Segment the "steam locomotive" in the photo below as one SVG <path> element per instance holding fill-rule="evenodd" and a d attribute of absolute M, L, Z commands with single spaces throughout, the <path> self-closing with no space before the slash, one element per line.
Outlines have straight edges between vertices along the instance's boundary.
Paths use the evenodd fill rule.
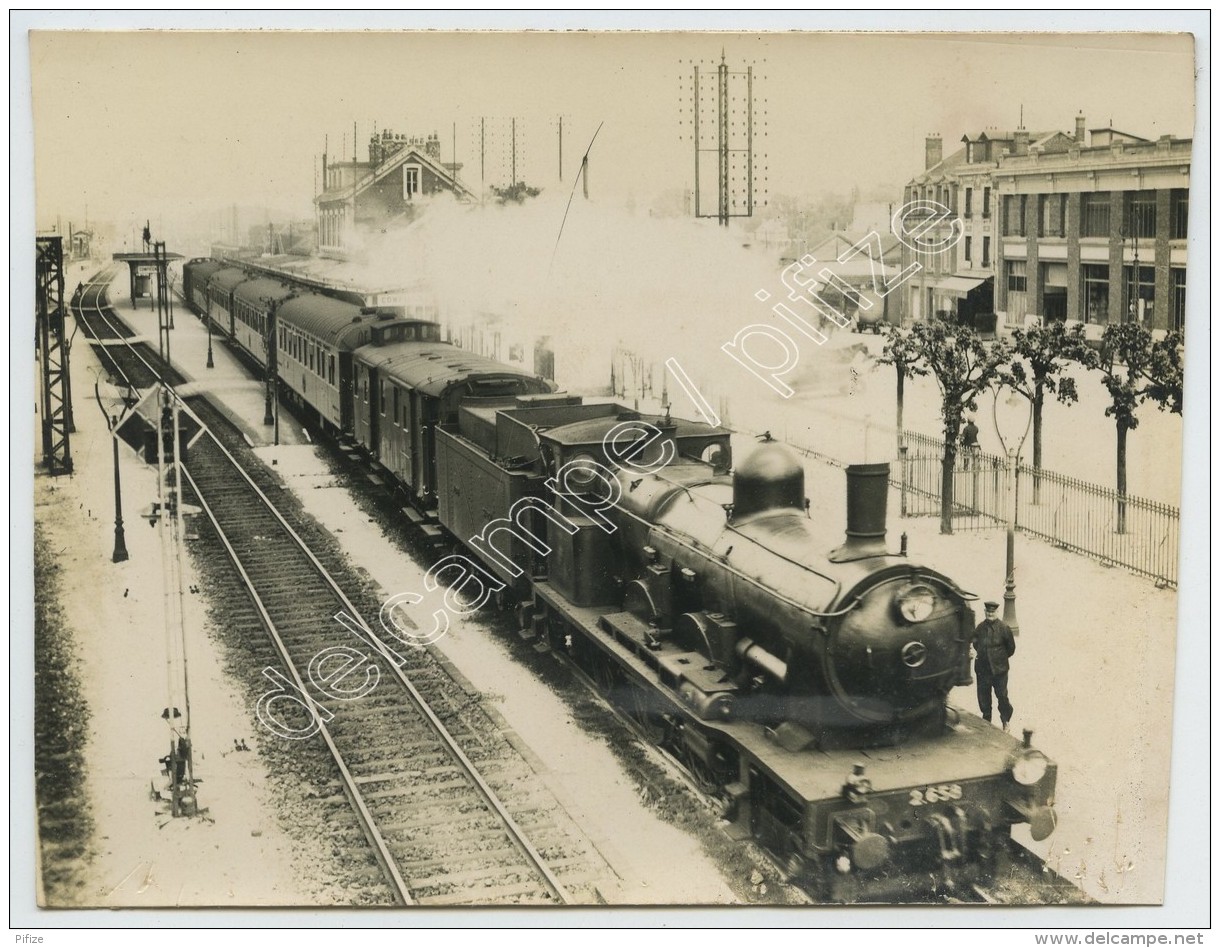
<path fill-rule="evenodd" d="M 256 293 L 275 314 L 233 305 L 245 282 L 203 261 L 190 262 L 184 284 L 227 315 L 230 338 L 264 364 L 268 348 L 255 333 L 246 343 L 231 320 L 246 320 L 285 342 L 304 333 L 316 350 L 305 363 L 277 363 L 284 385 L 326 425 L 352 438 L 393 476 L 415 505 L 499 581 L 501 603 L 514 602 L 523 638 L 569 656 L 646 735 L 678 758 L 705 790 L 720 799 L 730 835 L 754 838 L 784 861 L 789 873 L 830 901 L 905 899 L 924 886 L 957 889 L 996 873 L 1014 825 L 1025 823 L 1036 841 L 1054 832 L 1056 767 L 1040 750 L 948 705 L 949 690 L 968 681 L 974 596 L 886 541 L 887 464 L 847 468 L 847 535 L 837 538 L 808 515 L 803 468 L 777 443 L 762 444 L 734 468 L 729 430 L 702 423 L 637 412 L 552 391 L 545 381 L 441 343 L 437 326 L 296 288 L 279 300 L 262 285 Z M 305 365 L 322 366 L 322 380 L 295 379 Z"/>

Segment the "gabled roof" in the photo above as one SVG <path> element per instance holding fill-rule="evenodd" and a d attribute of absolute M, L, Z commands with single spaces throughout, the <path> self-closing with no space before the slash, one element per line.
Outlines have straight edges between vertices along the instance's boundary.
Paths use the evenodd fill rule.
<path fill-rule="evenodd" d="M 913 178 L 911 183 L 923 184 L 939 180 L 965 162 L 966 148 L 961 148 L 952 153 L 940 162 Z"/>
<path fill-rule="evenodd" d="M 1122 131 L 1111 126 L 1105 126 L 1092 129 L 1089 129 L 1090 135 L 1097 133 L 1104 133 L 1108 132 L 1115 135 L 1120 135 L 1132 140 L 1144 142 L 1151 140 L 1140 136 Z"/>
<path fill-rule="evenodd" d="M 868 236 L 868 231 L 845 231 L 833 233 L 808 251 L 819 261 L 837 261 L 840 254 L 857 244 Z M 900 241 L 891 231 L 883 234 L 878 234 L 883 258 L 900 246 Z M 862 257 L 871 256 L 867 251 L 856 256 Z"/>
<path fill-rule="evenodd" d="M 316 203 L 350 199 L 362 193 L 370 187 L 406 164 L 417 164 L 428 169 L 448 186 L 458 197 L 469 198 L 474 195 L 457 180 L 454 173 L 447 169 L 443 163 L 430 157 L 413 147 L 406 147 L 394 153 L 369 173 L 358 179 L 355 184 L 327 191 L 315 198 Z"/>
<path fill-rule="evenodd" d="M 1075 141 L 1074 136 L 1068 134 L 1064 132 L 1056 131 L 1043 135 L 1035 140 L 1031 140 L 1030 145 L 1031 149 L 1036 146 L 1040 148 L 1044 151 L 1058 151 L 1065 150 Z"/>

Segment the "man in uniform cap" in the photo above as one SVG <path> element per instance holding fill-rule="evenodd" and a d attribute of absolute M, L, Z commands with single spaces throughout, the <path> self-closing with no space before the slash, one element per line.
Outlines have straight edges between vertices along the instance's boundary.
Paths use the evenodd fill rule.
<path fill-rule="evenodd" d="M 1009 658 L 1015 653 L 1015 642 L 1011 629 L 997 617 L 998 602 L 988 600 L 985 604 L 985 618 L 976 628 L 972 644 L 976 654 L 975 671 L 980 712 L 983 718 L 990 723 L 992 718 L 991 694 L 994 689 L 1003 728 L 1007 730 L 1013 711 L 1007 692 L 1009 665 Z"/>

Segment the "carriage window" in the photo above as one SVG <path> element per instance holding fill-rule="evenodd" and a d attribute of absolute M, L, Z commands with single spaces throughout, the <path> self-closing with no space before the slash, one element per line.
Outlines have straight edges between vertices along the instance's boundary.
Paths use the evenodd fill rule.
<path fill-rule="evenodd" d="M 335 356 L 330 354 L 329 361 L 329 381 L 331 385 L 335 384 Z"/>
<path fill-rule="evenodd" d="M 384 381 L 379 382 L 380 396 L 380 414 L 384 417 L 386 414 L 386 402 L 385 385 Z"/>
<path fill-rule="evenodd" d="M 366 404 L 369 400 L 369 388 L 367 376 L 363 379 L 363 400 Z"/>
<path fill-rule="evenodd" d="M 398 387 L 394 387 L 393 392 L 393 419 L 395 425 L 400 425 L 400 390 Z"/>

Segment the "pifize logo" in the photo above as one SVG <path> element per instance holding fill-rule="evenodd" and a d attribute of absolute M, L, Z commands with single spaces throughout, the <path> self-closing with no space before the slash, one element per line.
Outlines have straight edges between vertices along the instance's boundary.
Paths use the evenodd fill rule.
<path fill-rule="evenodd" d="M 817 261 L 807 254 L 784 269 L 779 276 L 787 296 L 770 307 L 783 323 L 752 323 L 741 328 L 720 350 L 785 399 L 795 392 L 782 378 L 799 364 L 800 347 L 782 324 L 819 346 L 828 342 L 822 326 L 846 327 L 851 319 L 825 297 L 819 287 L 829 287 L 864 311 L 877 304 L 825 266 L 813 274 Z M 472 615 L 507 585 L 466 556 L 452 553 L 431 566 L 424 576 L 424 591 L 440 604 L 431 611 L 431 627 L 420 628 L 408 611 L 427 602 L 426 596 L 414 591 L 399 593 L 385 601 L 378 616 L 384 638 L 342 609 L 334 619 L 397 668 L 407 661 L 398 649 L 419 650 L 439 640 L 449 629 L 451 615 Z M 275 686 L 260 697 L 255 709 L 260 722 L 275 735 L 295 741 L 313 736 L 335 715 L 306 691 L 305 686 L 269 666 L 262 673 Z M 621 487 L 613 471 L 590 457 L 567 461 L 544 485 L 609 534 L 617 530 L 606 514 L 621 500 Z M 325 699 L 345 702 L 366 696 L 377 687 L 382 672 L 370 654 L 347 644 L 324 647 L 309 660 L 306 673 L 310 685 Z M 505 517 L 492 520 L 466 544 L 517 578 L 524 571 L 491 542 L 495 535 L 505 530 L 541 556 L 550 554 L 550 547 L 521 523 L 526 511 L 531 509 L 571 536 L 579 529 L 552 504 L 530 496 L 516 501 Z M 646 476 L 667 467 L 677 451 L 657 427 L 637 419 L 616 424 L 603 438 L 603 454 L 620 470 Z M 961 240 L 965 228 L 946 206 L 923 199 L 903 205 L 891 218 L 892 233 L 908 248 L 921 254 L 945 253 Z M 880 234 L 873 230 L 837 258 L 842 264 L 864 254 L 870 262 L 871 294 L 880 301 L 924 269 L 918 260 L 886 279 Z M 674 356 L 665 365 L 708 425 L 719 426 L 720 418 Z M 762 340 L 770 340 L 774 360 L 761 357 Z M 765 304 L 773 295 L 761 288 L 753 296 Z M 448 584 L 440 593 L 442 577 Z"/>
<path fill-rule="evenodd" d="M 787 329 L 821 347 L 829 339 L 821 327 L 847 327 L 851 319 L 825 297 L 823 288 L 833 288 L 845 302 L 850 300 L 858 310 L 868 311 L 925 268 L 917 259 L 887 279 L 883 262 L 882 237 L 874 230 L 839 255 L 838 262 L 844 264 L 863 254 L 869 262 L 871 299 L 826 266 L 814 273 L 818 260 L 807 254 L 785 268 L 779 276 L 787 295 L 772 304 L 771 310 L 782 323 L 752 323 L 745 326 L 720 347 L 723 352 L 782 397 L 791 398 L 795 390 L 782 378 L 799 365 L 800 346 Z M 935 201 L 921 200 L 905 204 L 891 216 L 892 234 L 914 253 L 927 255 L 947 252 L 964 237 L 964 224 L 947 207 Z M 675 357 L 670 357 L 665 364 L 706 422 L 717 426 L 721 420 Z M 761 287 L 753 297 L 765 304 L 774 294 Z"/>

